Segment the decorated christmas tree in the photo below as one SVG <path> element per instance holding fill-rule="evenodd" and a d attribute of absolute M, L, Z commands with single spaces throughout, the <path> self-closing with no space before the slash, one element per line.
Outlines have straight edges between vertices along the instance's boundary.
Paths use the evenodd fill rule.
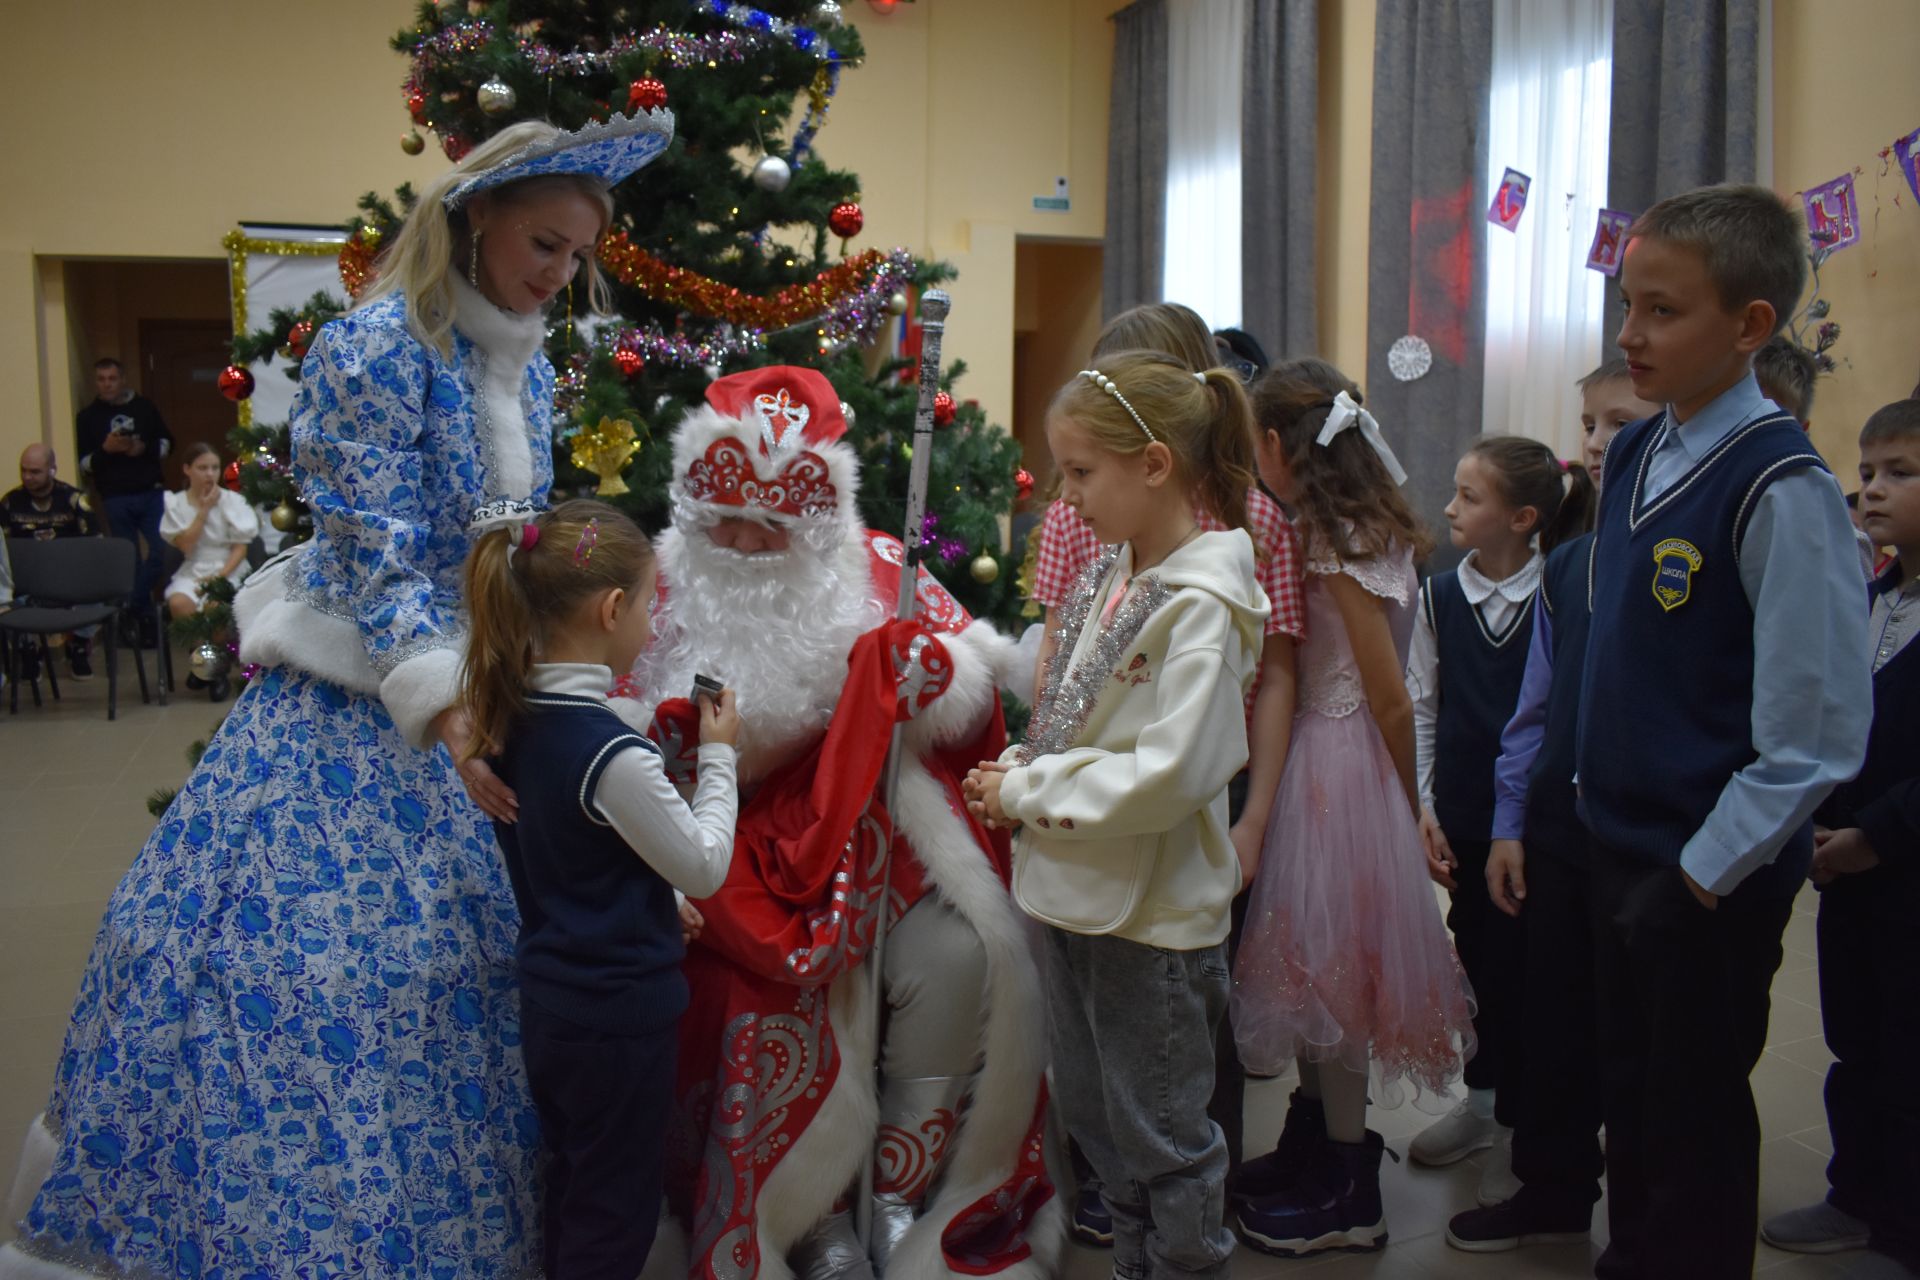
<path fill-rule="evenodd" d="M 834 0 L 752 6 L 712 0 L 627 0 L 595 6 L 556 0 L 428 3 L 392 43 L 411 60 L 400 93 L 412 122 L 400 145 L 423 152 L 429 133 L 452 160 L 505 126 L 534 117 L 570 130 L 615 112 L 665 107 L 676 115 L 676 137 L 666 157 L 615 190 L 616 214 L 598 256 L 612 287 L 614 315 L 593 317 L 578 286 L 553 309 L 547 350 L 556 367 L 556 492 L 598 492 L 654 531 L 667 524 L 671 429 L 716 375 L 773 363 L 814 365 L 831 379 L 849 410 L 849 437 L 863 460 L 862 509 L 870 526 L 898 533 L 904 522 L 919 336 L 913 319 L 918 291 L 951 276 L 946 266 L 859 242 L 864 220 L 856 176 L 827 166 L 815 149 L 843 74 L 857 74 L 864 48 Z M 1011 567 L 1000 565 L 1001 519 L 1031 485 L 1014 442 L 950 389 L 965 367 L 955 360 L 942 376 L 927 522 L 930 567 L 975 614 L 1011 619 L 1018 608 Z M 290 472 L 284 423 L 243 426 L 232 437 L 239 463 L 229 481 L 296 539 L 312 529 Z M 297 359 L 339 304 L 323 294 L 237 339 L 229 396 L 251 391 L 245 364 L 275 350 Z M 339 261 L 348 293 L 361 292 L 413 197 L 404 186 L 392 200 L 366 195 Z"/>

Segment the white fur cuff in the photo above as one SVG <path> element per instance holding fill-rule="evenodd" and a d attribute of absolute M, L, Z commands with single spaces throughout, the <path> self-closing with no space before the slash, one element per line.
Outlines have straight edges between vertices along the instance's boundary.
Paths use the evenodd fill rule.
<path fill-rule="evenodd" d="M 291 564 L 291 556 L 282 556 L 251 576 L 236 595 L 234 608 L 239 637 L 241 662 L 267 667 L 285 666 L 308 672 L 352 692 L 371 695 L 380 692 L 380 678 L 367 657 L 359 626 L 351 620 L 328 614 L 286 594 L 284 576 Z"/>
<path fill-rule="evenodd" d="M 379 696 L 406 741 L 416 747 L 428 747 L 427 734 L 434 717 L 457 702 L 462 654 L 457 648 L 442 648 L 427 651 L 398 665 L 379 684 Z"/>

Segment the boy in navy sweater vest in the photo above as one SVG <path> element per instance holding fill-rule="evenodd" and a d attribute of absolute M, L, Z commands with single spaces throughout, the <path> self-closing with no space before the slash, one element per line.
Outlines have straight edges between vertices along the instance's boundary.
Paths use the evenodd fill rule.
<path fill-rule="evenodd" d="M 1637 394 L 1665 410 L 1622 431 L 1610 448 L 1593 558 L 1592 613 L 1577 731 L 1576 782 L 1591 845 L 1603 1111 L 1607 1130 L 1611 1242 L 1595 1268 L 1599 1277 L 1747 1277 L 1752 1270 L 1757 1220 L 1759 1125 L 1747 1079 L 1765 1044 L 1771 980 L 1781 958 L 1781 935 L 1814 851 L 1810 815 L 1836 784 L 1859 770 L 1871 713 L 1861 589 L 1844 497 L 1795 420 L 1761 395 L 1751 372 L 1754 353 L 1777 332 L 1805 285 L 1805 248 L 1799 218 L 1764 187 L 1728 186 L 1698 190 L 1657 204 L 1631 228 L 1619 283 L 1628 309 L 1618 340 Z"/>
<path fill-rule="evenodd" d="M 1902 1277 L 1920 1276 L 1920 1107 L 1906 1078 L 1920 1051 L 1920 1003 L 1913 998 L 1920 961 L 1920 701 L 1920 547 L 1920 398 L 1889 404 L 1869 419 L 1861 435 L 1861 521 L 1876 545 L 1893 545 L 1898 558 L 1874 584 L 1868 627 L 1875 712 L 1860 776 L 1838 788 L 1817 813 L 1812 880 L 1821 890 L 1818 936 L 1820 993 L 1826 1041 L 1836 1060 L 1829 1069 L 1825 1090 L 1833 1152 L 1826 1201 L 1768 1219 L 1761 1236 L 1783 1250 L 1824 1253 L 1867 1244 L 1873 1253 L 1848 1275 Z"/>

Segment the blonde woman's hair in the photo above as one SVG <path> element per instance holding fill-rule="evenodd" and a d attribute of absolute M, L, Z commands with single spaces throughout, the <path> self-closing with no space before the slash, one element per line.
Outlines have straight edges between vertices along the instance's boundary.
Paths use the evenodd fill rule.
<path fill-rule="evenodd" d="M 1159 351 L 1179 359 L 1191 372 L 1202 372 L 1221 365 L 1218 346 L 1202 318 L 1191 308 L 1179 303 L 1159 302 L 1140 305 L 1122 312 L 1105 325 L 1095 343 L 1093 354 L 1096 363 L 1104 357 L 1123 351 Z"/>
<path fill-rule="evenodd" d="M 523 546 L 522 526 L 495 527 L 478 537 L 470 551 L 465 568 L 465 600 L 469 613 L 469 641 L 461 672 L 460 704 L 469 714 L 473 731 L 462 760 L 496 755 L 503 749 L 513 721 L 525 712 L 527 685 L 537 654 L 558 627 L 569 626 L 586 600 L 614 588 L 633 594 L 654 562 L 653 546 L 630 518 L 605 503 L 584 499 L 565 502 L 530 522 L 539 531 L 534 546 Z M 628 608 L 647 608 L 648 601 L 629 598 Z"/>
<path fill-rule="evenodd" d="M 510 208 L 543 193 L 569 189 L 589 196 L 602 211 L 602 234 L 612 222 L 612 196 L 603 182 L 584 173 L 539 175 L 477 193 L 460 209 L 449 211 L 443 199 L 460 181 L 494 166 L 525 146 L 552 140 L 562 132 L 547 122 L 530 120 L 514 124 L 479 145 L 425 188 L 393 241 L 377 260 L 374 280 L 360 300 L 362 306 L 394 292 L 406 296 L 408 329 L 424 344 L 450 358 L 453 321 L 452 272 L 463 271 L 470 244 L 467 208 L 476 200 Z M 587 263 L 589 309 L 604 314 L 611 307 L 607 286 L 594 258 Z"/>
<path fill-rule="evenodd" d="M 1247 527 L 1247 494 L 1254 482 L 1253 421 L 1248 399 L 1237 374 L 1220 366 L 1194 371 L 1177 358 L 1158 350 L 1137 350 L 1099 356 L 1095 369 L 1120 396 L 1083 374 L 1077 375 L 1055 395 L 1048 413 L 1078 422 L 1100 448 L 1122 455 L 1135 455 L 1157 440 L 1173 454 L 1177 476 L 1202 505 L 1230 529 Z"/>

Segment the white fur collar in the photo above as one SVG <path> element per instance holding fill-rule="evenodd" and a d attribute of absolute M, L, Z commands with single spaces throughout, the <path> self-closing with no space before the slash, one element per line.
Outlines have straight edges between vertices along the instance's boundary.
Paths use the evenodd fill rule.
<path fill-rule="evenodd" d="M 546 330 L 546 317 L 544 311 L 523 315 L 497 307 L 456 272 L 449 277 L 452 288 L 455 327 L 479 347 L 492 360 L 510 365 L 515 370 L 523 369 L 543 346 Z"/>

